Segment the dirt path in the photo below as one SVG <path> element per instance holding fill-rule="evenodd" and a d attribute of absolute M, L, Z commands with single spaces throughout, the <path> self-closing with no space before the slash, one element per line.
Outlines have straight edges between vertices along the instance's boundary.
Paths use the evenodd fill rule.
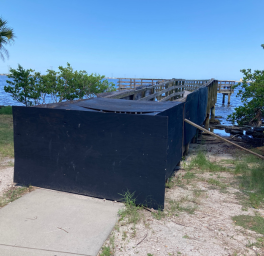
<path fill-rule="evenodd" d="M 14 163 L 14 159 L 10 158 L 0 158 L 0 196 L 2 196 L 4 192 L 10 189 L 10 186 L 11 188 L 13 184 L 14 166 L 13 168 Z"/>
<path fill-rule="evenodd" d="M 209 136 L 203 136 L 201 141 L 204 145 L 192 144 L 188 155 L 185 160 L 181 162 L 181 168 L 167 185 L 165 200 L 166 202 L 164 211 L 157 211 L 153 213 L 143 209 L 136 211 L 131 210 L 127 215 L 122 217 L 101 251 L 101 255 L 140 255 L 144 256 L 169 255 L 186 255 L 190 256 L 199 255 L 233 255 L 264 255 L 264 235 L 237 225 L 233 217 L 244 215 L 264 217 L 264 211 L 263 207 L 255 209 L 248 204 L 246 197 L 239 188 L 237 177 L 234 173 L 235 166 L 233 162 L 241 152 L 237 152 L 235 147 L 229 145 Z M 203 152 L 212 164 L 208 167 L 212 169 L 203 170 L 199 167 L 191 166 L 198 151 Z M 136 220 L 138 215 L 139 221 Z"/>

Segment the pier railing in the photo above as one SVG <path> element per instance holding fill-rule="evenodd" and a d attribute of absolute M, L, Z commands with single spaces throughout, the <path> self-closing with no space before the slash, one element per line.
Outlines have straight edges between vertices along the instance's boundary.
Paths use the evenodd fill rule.
<path fill-rule="evenodd" d="M 196 80 L 174 79 L 169 80 L 161 79 L 138 79 L 138 81 L 134 81 L 134 78 L 125 78 L 127 79 L 118 78 L 122 81 L 126 80 L 126 83 L 119 83 L 118 92 L 112 92 L 104 93 L 97 96 L 99 97 L 134 100 L 145 101 L 157 101 L 161 102 L 166 101 L 173 101 L 183 97 L 185 91 L 189 91 L 191 92 L 201 87 L 205 87 L 206 86 L 214 88 L 212 95 L 210 98 L 213 103 L 208 105 L 212 106 L 215 104 L 216 100 L 217 84 L 217 80 L 213 79 L 201 80 Z M 209 93 L 210 93 L 211 89 L 210 88 Z"/>
<path fill-rule="evenodd" d="M 163 86 L 164 88 L 164 83 L 168 82 L 172 80 L 183 81 L 182 84 L 182 85 L 186 86 L 184 88 L 189 91 L 192 91 L 200 87 L 200 86 L 204 86 L 209 80 L 195 80 L 175 79 L 162 79 L 142 78 L 117 78 L 118 80 L 117 82 L 118 90 L 121 90 L 134 89 L 140 86 L 149 85 L 153 86 L 159 84 L 160 84 L 161 88 Z"/>
<path fill-rule="evenodd" d="M 236 81 L 228 80 L 224 81 L 222 80 L 218 80 L 218 93 L 223 93 L 230 94 L 231 92 L 231 95 L 234 91 L 233 86 L 235 85 Z"/>
<path fill-rule="evenodd" d="M 157 79 L 139 78 L 116 78 L 118 79 L 117 84 L 119 90 L 129 89 L 133 89 L 139 86 L 148 85 L 152 85 L 152 86 L 159 82 L 159 83 L 162 82 L 168 81 L 170 79 Z"/>

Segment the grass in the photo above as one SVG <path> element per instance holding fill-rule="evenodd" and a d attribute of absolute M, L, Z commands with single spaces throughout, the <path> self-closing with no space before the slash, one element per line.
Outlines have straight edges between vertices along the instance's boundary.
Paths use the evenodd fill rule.
<path fill-rule="evenodd" d="M 220 187 L 221 189 L 225 189 L 226 187 L 226 185 L 215 179 L 211 178 L 210 177 L 207 181 L 209 184 Z"/>
<path fill-rule="evenodd" d="M 170 177 L 167 181 L 165 185 L 165 187 L 170 189 L 174 186 L 174 182 L 172 177 Z"/>
<path fill-rule="evenodd" d="M 235 173 L 239 182 L 240 189 L 241 189 L 243 193 L 247 196 L 250 204 L 253 208 L 258 208 L 262 205 L 264 204 L 264 161 L 257 158 L 253 156 L 245 156 L 242 160 L 238 160 L 235 164 Z"/>
<path fill-rule="evenodd" d="M 13 122 L 12 115 L 0 115 L 0 156 L 9 157 L 14 157 L 14 153 L 13 134 Z"/>
<path fill-rule="evenodd" d="M 261 237 L 257 238 L 255 243 L 250 243 L 250 242 L 245 246 L 249 247 L 253 247 L 254 246 L 260 248 L 264 248 L 264 237 Z"/>
<path fill-rule="evenodd" d="M 170 209 L 169 209 L 172 214 L 175 214 L 177 212 L 183 212 L 183 211 L 187 213 L 192 214 L 195 212 L 196 208 L 196 207 L 187 206 L 187 207 L 182 206 L 181 203 L 188 200 L 188 198 L 182 198 L 179 202 L 174 200 L 170 200 L 169 202 L 170 206 Z"/>
<path fill-rule="evenodd" d="M 109 246 L 106 246 L 102 247 L 102 253 L 101 251 L 100 256 L 109 256 L 113 255 Z"/>
<path fill-rule="evenodd" d="M 157 210 L 159 211 L 153 212 L 152 211 L 152 215 L 155 219 L 159 220 L 166 217 L 166 214 L 164 213 L 165 212 L 160 209 Z"/>
<path fill-rule="evenodd" d="M 195 174 L 193 172 L 187 171 L 188 172 L 184 175 L 184 179 L 187 179 L 189 181 L 191 179 L 195 178 Z"/>
<path fill-rule="evenodd" d="M 194 168 L 198 168 L 203 171 L 205 171 L 205 170 L 213 172 L 226 171 L 226 168 L 222 166 L 209 161 L 206 157 L 204 153 L 200 151 L 201 152 L 198 152 L 196 157 L 192 159 L 192 160 L 188 166 L 189 171 L 190 170 Z"/>
<path fill-rule="evenodd" d="M 135 224 L 138 223 L 141 218 L 140 213 L 140 211 L 141 207 L 136 205 L 136 200 L 134 197 L 134 193 L 130 193 L 129 190 L 122 195 L 123 196 L 122 200 L 124 203 L 126 208 L 119 210 L 119 216 L 122 217 L 118 220 L 121 221 L 125 219 L 129 225 L 131 223 Z"/>
<path fill-rule="evenodd" d="M 236 175 L 240 189 L 243 192 L 244 196 L 240 196 L 241 200 L 243 198 L 243 203 L 246 209 L 249 205 L 254 208 L 260 208 L 264 203 L 264 161 L 252 155 L 243 154 L 237 157 L 239 158 L 232 160 L 222 160 L 221 163 L 226 164 L 231 164 L 233 165 L 232 169 L 231 167 L 227 168 L 219 164 L 213 163 L 208 160 L 203 152 L 198 152 L 197 157 L 193 158 L 188 167 L 189 170 L 196 168 L 203 171 L 216 172 L 230 172 L 230 171 Z M 226 184 L 222 183 L 218 180 L 211 178 L 206 181 L 211 185 L 219 187 L 223 190 L 227 187 Z M 184 178 L 189 179 L 193 177 L 191 172 L 187 172 Z"/>
<path fill-rule="evenodd" d="M 12 106 L 6 106 L 1 108 L 0 109 L 0 116 L 1 114 L 6 115 L 12 115 Z"/>
<path fill-rule="evenodd" d="M 4 195 L 0 197 L 0 208 L 3 207 L 8 204 L 19 198 L 24 194 L 33 190 L 33 187 L 29 186 L 30 187 L 18 187 L 14 186 L 3 194 Z"/>
<path fill-rule="evenodd" d="M 107 246 L 103 246 L 101 250 L 101 253 L 98 255 L 103 256 L 110 256 L 114 255 L 115 251 L 115 236 L 113 235 L 110 236 L 109 244 Z"/>
<path fill-rule="evenodd" d="M 241 226 L 246 229 L 248 229 L 264 235 L 264 218 L 260 216 L 253 216 L 243 215 L 240 215 L 232 217 L 232 219 L 235 223 L 236 225 Z"/>

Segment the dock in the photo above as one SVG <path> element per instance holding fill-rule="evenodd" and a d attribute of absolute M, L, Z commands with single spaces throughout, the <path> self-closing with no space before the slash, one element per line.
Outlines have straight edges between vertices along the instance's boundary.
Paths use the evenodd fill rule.
<path fill-rule="evenodd" d="M 170 80 L 171 79 L 164 79 L 144 78 L 115 78 L 118 79 L 117 85 L 119 91 L 126 90 L 134 89 L 140 86 L 149 85 L 153 86 L 156 85 L 161 84 L 160 87 L 156 86 L 156 90 L 162 91 L 162 90 L 166 88 L 162 85 L 166 82 Z M 233 87 L 237 81 L 233 80 L 215 80 L 215 83 L 217 83 L 217 93 L 222 93 L 223 97 L 222 104 L 225 104 L 225 96 L 228 96 L 228 106 L 230 103 L 231 96 L 234 91 Z M 205 85 L 209 81 L 208 79 L 200 80 L 192 80 L 180 79 L 176 79 L 178 82 L 177 86 L 178 85 L 182 85 L 181 90 L 193 91 L 200 87 Z"/>
<path fill-rule="evenodd" d="M 222 93 L 223 97 L 222 100 L 222 104 L 225 104 L 225 97 L 227 94 L 228 98 L 228 105 L 230 105 L 231 96 L 234 91 L 233 86 L 235 85 L 236 81 L 232 80 L 218 80 L 218 93 Z"/>

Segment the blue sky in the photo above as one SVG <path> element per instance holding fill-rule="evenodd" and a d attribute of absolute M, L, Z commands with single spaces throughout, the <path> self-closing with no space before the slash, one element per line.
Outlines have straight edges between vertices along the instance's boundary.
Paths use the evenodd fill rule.
<path fill-rule="evenodd" d="M 65 66 L 68 61 L 76 70 L 85 70 L 89 73 L 96 73 L 108 76 L 122 77 L 204 79 L 211 78 L 236 80 L 243 76 L 239 71 L 244 68 L 259 69 L 264 69 L 264 51 L 260 46 L 264 41 L 264 21 L 263 16 L 264 0 L 224 0 L 220 1 L 190 0 L 181 1 L 129 0 L 70 0 L 48 0 L 44 1 L 36 0 L 0 0 L 0 16 L 8 21 L 8 25 L 13 28 L 16 35 L 15 43 L 7 47 L 10 55 L 9 59 L 4 62 L 0 59 L 0 73 L 8 73 L 9 67 L 16 68 L 18 63 L 25 68 L 31 68 L 44 73 L 48 69 L 56 69 L 60 65 Z"/>

